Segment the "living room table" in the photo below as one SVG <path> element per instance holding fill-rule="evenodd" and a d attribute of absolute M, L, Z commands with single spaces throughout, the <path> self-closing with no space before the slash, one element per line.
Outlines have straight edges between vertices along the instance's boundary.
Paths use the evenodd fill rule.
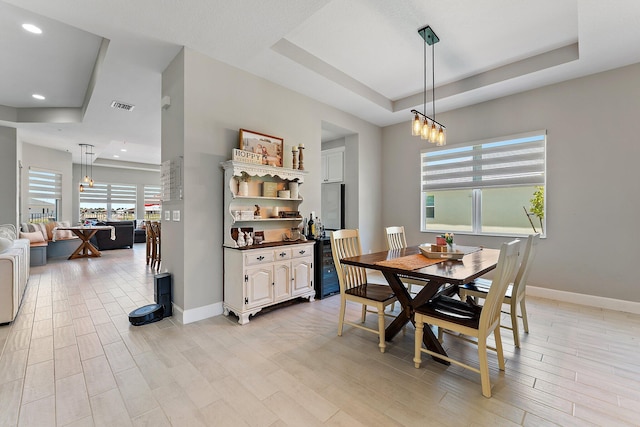
<path fill-rule="evenodd" d="M 341 259 L 341 263 L 380 271 L 384 276 L 395 294 L 403 309 L 390 325 L 385 330 L 386 340 L 390 341 L 410 320 L 414 324 L 414 315 L 415 309 L 441 293 L 450 293 L 456 290 L 456 286 L 442 289 L 443 285 L 463 285 L 496 268 L 500 250 L 456 245 L 454 249 L 462 251 L 466 254 L 461 260 L 441 259 L 433 259 L 425 257 L 417 246 L 391 250 Z M 423 341 L 427 348 L 435 352 L 447 355 L 431 328 L 425 328 Z M 402 277 L 418 279 L 428 281 L 414 298 L 402 283 Z M 434 357 L 439 363 L 449 363 Z"/>
<path fill-rule="evenodd" d="M 111 230 L 111 240 L 116 240 L 115 227 L 113 226 L 70 226 L 68 227 L 57 227 L 53 229 L 53 240 L 56 241 L 56 231 L 63 230 L 68 230 L 80 238 L 81 243 L 77 249 L 69 256 L 69 260 L 78 258 L 99 257 L 101 256 L 101 252 L 89 241 L 99 230 Z"/>

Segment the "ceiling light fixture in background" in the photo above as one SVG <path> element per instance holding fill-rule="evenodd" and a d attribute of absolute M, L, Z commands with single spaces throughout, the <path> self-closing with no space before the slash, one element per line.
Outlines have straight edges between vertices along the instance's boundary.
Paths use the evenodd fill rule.
<path fill-rule="evenodd" d="M 40 94 L 32 94 L 32 97 L 35 99 L 40 100 L 44 100 L 46 99 L 45 96 L 44 96 Z"/>
<path fill-rule="evenodd" d="M 42 34 L 42 30 L 38 27 L 32 24 L 26 23 L 24 24 L 22 24 L 22 28 L 25 30 L 34 34 Z"/>
<path fill-rule="evenodd" d="M 83 183 L 87 183 L 89 187 L 94 187 L 94 181 L 92 177 L 92 171 L 93 157 L 94 153 L 93 150 L 94 146 L 90 144 L 79 144 L 81 148 L 81 176 L 84 172 L 84 177 L 83 177 L 79 186 L 79 191 L 83 192 L 85 187 Z"/>
<path fill-rule="evenodd" d="M 421 139 L 426 140 L 439 146 L 446 145 L 446 127 L 440 123 L 436 121 L 435 96 L 435 70 L 434 47 L 435 43 L 439 42 L 439 38 L 433 31 L 430 26 L 425 26 L 417 31 L 426 44 L 423 45 L 424 77 L 423 100 L 423 112 L 414 109 L 410 111 L 415 115 L 412 124 L 412 135 L 421 137 Z M 432 60 L 432 111 L 433 117 L 426 116 L 427 72 L 427 58 L 426 45 L 431 46 Z"/>

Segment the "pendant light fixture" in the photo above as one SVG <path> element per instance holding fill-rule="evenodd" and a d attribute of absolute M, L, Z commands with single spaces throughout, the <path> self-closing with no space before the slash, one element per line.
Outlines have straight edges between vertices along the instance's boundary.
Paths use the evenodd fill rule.
<path fill-rule="evenodd" d="M 85 184 L 90 187 L 94 187 L 94 181 L 92 177 L 92 159 L 94 154 L 93 150 L 94 146 L 90 144 L 79 144 L 81 151 L 81 167 L 80 174 L 85 176 L 81 180 L 79 187 L 79 192 L 84 192 Z"/>
<path fill-rule="evenodd" d="M 439 40 L 438 36 L 434 33 L 430 26 L 426 26 L 418 30 L 419 34 L 424 41 L 423 50 L 423 61 L 424 65 L 423 72 L 424 79 L 423 98 L 423 112 L 414 109 L 410 112 L 415 115 L 412 124 L 412 136 L 421 136 L 421 139 L 426 140 L 439 146 L 446 145 L 446 127 L 440 123 L 436 121 L 435 96 L 435 67 L 434 46 Z M 432 60 L 432 117 L 426 116 L 427 78 L 427 45 L 431 46 Z"/>

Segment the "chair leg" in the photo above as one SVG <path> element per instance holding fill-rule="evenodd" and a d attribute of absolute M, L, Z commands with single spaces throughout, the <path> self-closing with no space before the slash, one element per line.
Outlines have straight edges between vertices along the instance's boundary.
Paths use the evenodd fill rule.
<path fill-rule="evenodd" d="M 486 344 L 486 337 L 481 337 L 478 342 L 478 355 L 480 368 L 480 372 L 482 388 L 482 394 L 487 398 L 491 397 L 491 389 L 489 371 L 488 362 L 488 358 Z"/>
<path fill-rule="evenodd" d="M 345 299 L 341 297 L 340 310 L 338 328 L 338 336 L 342 336 L 344 320 L 346 308 L 346 301 Z"/>
<path fill-rule="evenodd" d="M 413 359 L 415 368 L 420 368 L 421 362 L 421 352 L 424 330 L 424 323 L 420 320 L 416 319 L 415 323 L 414 344 L 414 357 Z"/>
<path fill-rule="evenodd" d="M 512 326 L 512 330 L 513 334 L 515 347 L 520 348 L 519 331 L 519 327 L 517 319 L 518 319 L 517 312 L 517 305 L 513 304 L 510 310 L 510 314 Z"/>
<path fill-rule="evenodd" d="M 502 371 L 506 370 L 505 369 L 505 363 L 502 344 L 501 339 L 500 327 L 498 325 L 494 331 L 494 337 L 496 344 L 496 350 L 498 358 L 499 365 L 499 369 Z"/>
<path fill-rule="evenodd" d="M 367 306 L 364 304 L 362 305 L 362 309 L 361 322 L 364 323 L 365 323 L 366 319 Z"/>
<path fill-rule="evenodd" d="M 384 353 L 386 348 L 385 333 L 385 324 L 384 307 L 381 303 L 378 307 L 378 318 L 379 340 L 379 347 L 381 352 Z"/>
<path fill-rule="evenodd" d="M 441 343 L 443 343 L 443 333 L 444 335 L 443 328 L 441 327 L 437 327 L 438 329 L 438 341 Z"/>
<path fill-rule="evenodd" d="M 525 333 L 529 333 L 528 321 L 527 316 L 525 301 L 524 297 L 520 302 L 520 305 L 522 317 L 524 328 Z"/>

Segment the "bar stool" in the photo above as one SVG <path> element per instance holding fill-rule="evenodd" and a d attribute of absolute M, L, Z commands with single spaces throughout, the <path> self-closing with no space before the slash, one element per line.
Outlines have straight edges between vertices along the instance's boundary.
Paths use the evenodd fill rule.
<path fill-rule="evenodd" d="M 155 270 L 159 271 L 161 262 L 161 226 L 160 222 L 153 221 L 150 225 L 151 231 L 153 238 L 151 245 L 151 268 Z"/>

